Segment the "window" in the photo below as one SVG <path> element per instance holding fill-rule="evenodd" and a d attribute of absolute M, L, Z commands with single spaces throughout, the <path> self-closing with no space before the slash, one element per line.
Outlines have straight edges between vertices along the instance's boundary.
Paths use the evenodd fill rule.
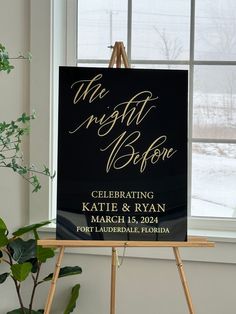
<path fill-rule="evenodd" d="M 232 0 L 143 0 L 104 1 L 80 0 L 78 4 L 78 25 L 77 66 L 107 66 L 111 54 L 110 47 L 116 41 L 123 41 L 132 67 L 152 68 L 189 69 L 189 178 L 190 206 L 189 213 L 192 218 L 190 226 L 198 227 L 198 222 L 207 222 L 206 228 L 209 228 L 209 222 L 228 222 L 233 223 L 236 216 L 236 72 L 236 2 Z M 229 224 L 222 223 L 224 230 Z"/>
<path fill-rule="evenodd" d="M 56 169 L 57 135 L 57 91 L 58 65 L 107 66 L 111 55 L 111 46 L 116 41 L 123 41 L 132 67 L 152 68 L 189 69 L 189 174 L 190 216 L 190 228 L 217 229 L 235 231 L 236 204 L 236 83 L 236 2 L 232 0 L 123 0 L 119 1 L 111 0 L 51 0 L 49 1 L 33 1 L 31 5 L 31 44 L 30 51 L 32 52 L 30 97 L 31 111 L 35 109 L 38 117 L 33 123 L 30 138 L 30 159 L 34 162 L 50 164 L 52 169 Z M 56 186 L 55 182 L 43 182 L 43 189 L 38 195 L 30 194 L 30 222 L 42 220 L 55 217 L 55 194 Z"/>

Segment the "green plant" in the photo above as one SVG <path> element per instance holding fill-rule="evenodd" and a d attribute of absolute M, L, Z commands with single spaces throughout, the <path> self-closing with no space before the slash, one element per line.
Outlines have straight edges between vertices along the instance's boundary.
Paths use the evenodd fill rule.
<path fill-rule="evenodd" d="M 15 67 L 11 65 L 9 61 L 9 57 L 8 52 L 7 52 L 5 47 L 1 44 L 0 45 L 0 72 L 2 71 L 6 71 L 8 73 Z"/>
<path fill-rule="evenodd" d="M 22 142 L 24 136 L 29 133 L 29 124 L 30 120 L 35 118 L 35 115 L 28 115 L 24 113 L 18 119 L 10 122 L 0 122 L 0 167 L 8 168 L 19 174 L 33 186 L 33 192 L 37 192 L 41 187 L 37 174 L 42 174 L 53 178 L 55 174 L 51 175 L 48 167 L 44 166 L 45 169 L 39 170 L 33 165 L 28 166 L 23 164 L 23 157 L 22 150 L 20 146 Z"/>
<path fill-rule="evenodd" d="M 10 236 L 6 224 L 0 216 L 0 264 L 4 264 L 8 265 L 8 271 L 0 274 L 0 284 L 3 284 L 9 278 L 13 280 L 20 307 L 7 313 L 9 314 L 36 314 L 43 313 L 43 310 L 33 310 L 33 304 L 36 290 L 38 286 L 52 279 L 53 274 L 51 273 L 47 276 L 41 279 L 40 274 L 41 268 L 49 259 L 54 257 L 54 250 L 50 248 L 44 248 L 36 244 L 39 237 L 37 229 L 49 223 L 48 221 L 23 227 L 17 230 Z M 44 166 L 43 169 L 38 169 L 33 165 L 25 165 L 21 146 L 23 138 L 29 133 L 30 127 L 30 121 L 35 118 L 34 114 L 30 115 L 23 113 L 19 118 L 10 122 L 0 122 L 0 168 L 8 168 L 21 176 L 29 183 L 33 186 L 33 192 L 37 192 L 41 187 L 38 175 L 45 175 L 53 179 L 55 174 L 51 175 L 48 167 Z M 10 63 L 8 53 L 3 45 L 0 44 L 0 72 L 5 70 L 8 74 L 14 68 Z M 80 285 L 78 283 L 72 288 L 71 297 L 63 314 L 69 314 L 74 310 L 79 293 Z M 22 286 L 28 277 L 32 277 L 32 287 L 30 299 L 28 301 L 28 306 L 26 306 L 21 293 Z M 59 274 L 59 278 L 72 275 L 80 274 L 82 270 L 79 266 L 69 267 L 62 267 Z M 17 59 L 26 57 L 20 56 Z M 28 237 L 33 233 L 33 237 Z"/>
<path fill-rule="evenodd" d="M 10 58 L 8 53 L 5 47 L 0 43 L 0 72 L 3 71 L 7 71 L 5 72 L 10 73 L 11 70 L 15 68 L 10 63 L 10 59 L 22 59 L 31 60 L 32 56 L 31 57 L 31 53 L 28 52 L 26 55 L 20 53 L 17 57 L 11 58 Z"/>
<path fill-rule="evenodd" d="M 51 273 L 45 277 L 40 278 L 40 272 L 42 267 L 47 261 L 49 259 L 54 257 L 54 250 L 50 248 L 45 248 L 36 244 L 39 237 L 37 229 L 49 223 L 49 221 L 31 225 L 21 228 L 16 231 L 9 237 L 9 233 L 5 223 L 0 217 L 0 261 L 8 265 L 9 271 L 0 274 L 0 284 L 2 284 L 9 278 L 13 280 L 20 306 L 20 307 L 9 312 L 6 314 L 36 314 L 43 313 L 43 310 L 33 310 L 33 303 L 37 287 L 52 279 L 53 273 Z M 21 289 L 23 282 L 30 276 L 32 280 L 32 286 L 30 298 L 29 298 L 27 308 L 25 305 L 21 293 Z M 74 309 L 76 305 L 76 301 L 79 295 L 80 284 L 76 284 L 72 289 L 71 297 L 64 313 L 65 314 L 71 313 Z M 82 271 L 79 266 L 75 266 L 71 267 L 67 266 L 60 269 L 59 278 L 74 275 L 80 274 Z M 26 238 L 24 237 L 30 234 L 34 234 L 33 238 Z"/>

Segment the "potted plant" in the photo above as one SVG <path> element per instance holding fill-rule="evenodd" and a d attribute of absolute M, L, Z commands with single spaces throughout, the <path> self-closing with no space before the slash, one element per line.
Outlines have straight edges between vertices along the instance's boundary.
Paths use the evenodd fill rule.
<path fill-rule="evenodd" d="M 15 288 L 17 297 L 19 302 L 19 308 L 7 312 L 7 314 L 36 314 L 43 313 L 43 309 L 37 310 L 33 309 L 36 289 L 41 285 L 52 279 L 53 273 L 49 273 L 48 276 L 41 278 L 41 270 L 48 260 L 54 257 L 55 253 L 54 249 L 42 247 L 36 244 L 39 238 L 38 229 L 51 221 L 42 222 L 22 227 L 15 231 L 10 236 L 7 225 L 4 220 L 0 217 L 0 284 L 4 284 L 7 280 L 11 279 Z M 29 133 L 29 129 L 30 121 L 35 118 L 35 114 L 29 115 L 24 113 L 18 118 L 10 122 L 4 121 L 0 122 L 0 168 L 5 167 L 21 176 L 31 184 L 33 188 L 33 192 L 37 192 L 41 187 L 38 175 L 45 175 L 53 178 L 47 166 L 42 169 L 37 169 L 32 165 L 24 165 L 23 156 L 21 146 L 22 139 Z M 0 44 L 0 72 L 5 70 L 8 74 L 14 67 L 10 64 L 8 53 L 3 45 Z M 72 289 L 69 301 L 65 309 L 64 314 L 70 313 L 74 310 L 79 293 L 80 285 L 76 284 Z M 60 268 L 59 278 L 80 274 L 82 271 L 79 266 L 68 266 Z M 21 294 L 21 288 L 25 281 L 30 276 L 32 280 L 30 296 L 27 302 Z M 1 264 L 7 264 L 7 271 L 1 273 Z"/>

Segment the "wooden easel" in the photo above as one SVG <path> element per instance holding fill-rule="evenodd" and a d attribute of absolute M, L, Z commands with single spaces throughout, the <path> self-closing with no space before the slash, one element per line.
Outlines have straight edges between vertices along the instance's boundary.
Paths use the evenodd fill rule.
<path fill-rule="evenodd" d="M 44 312 L 44 314 L 49 314 L 55 292 L 56 285 L 61 265 L 62 260 L 64 255 L 65 248 L 102 247 L 112 247 L 111 278 L 111 287 L 110 310 L 110 314 L 115 314 L 115 299 L 116 277 L 117 263 L 116 254 L 116 248 L 121 247 L 127 248 L 130 247 L 165 247 L 172 248 L 174 253 L 175 258 L 177 267 L 179 273 L 185 296 L 190 314 L 195 314 L 193 305 L 189 289 L 186 276 L 184 270 L 183 263 L 180 256 L 179 248 L 182 247 L 188 248 L 191 247 L 214 247 L 214 242 L 209 242 L 206 238 L 200 237 L 189 237 L 187 242 L 177 242 L 155 241 L 148 242 L 144 241 L 130 241 L 126 242 L 122 241 L 99 241 L 77 240 L 38 240 L 38 245 L 41 245 L 45 247 L 59 248 L 59 252 L 55 267 L 54 274 L 52 279 Z"/>
<path fill-rule="evenodd" d="M 116 283 L 117 261 L 117 247 L 169 247 L 173 249 L 175 259 L 185 296 L 190 314 L 195 314 L 195 313 L 191 297 L 184 269 L 179 250 L 180 247 L 214 247 L 214 242 L 209 242 L 206 238 L 198 237 L 189 237 L 187 242 L 177 242 L 155 241 L 145 242 L 147 241 L 104 241 L 72 240 L 38 240 L 38 244 L 47 247 L 59 248 L 59 252 L 56 263 L 53 277 L 51 283 L 45 307 L 44 314 L 50 314 L 51 307 L 55 292 L 57 280 L 59 275 L 61 264 L 64 254 L 65 248 L 92 247 L 112 247 L 111 264 L 111 280 L 110 303 L 110 314 L 115 314 L 116 294 Z M 116 42 L 114 46 L 111 58 L 109 63 L 109 67 L 113 67 L 116 63 L 116 68 L 120 68 L 123 62 L 125 68 L 130 68 L 123 42 Z"/>

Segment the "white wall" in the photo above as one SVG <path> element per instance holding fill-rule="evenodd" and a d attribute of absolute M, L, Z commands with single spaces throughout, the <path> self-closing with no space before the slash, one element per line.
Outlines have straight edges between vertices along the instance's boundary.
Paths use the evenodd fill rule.
<path fill-rule="evenodd" d="M 188 312 L 176 267 L 173 261 L 165 260 L 138 258 L 126 258 L 121 268 L 118 272 L 117 285 L 117 314 L 158 314 L 184 314 Z M 63 308 L 71 285 L 78 281 L 82 284 L 79 302 L 80 310 L 74 313 L 89 314 L 109 314 L 110 282 L 110 258 L 105 256 L 66 254 L 62 265 L 80 265 L 83 269 L 83 274 L 77 277 L 69 278 L 59 281 L 52 313 L 57 314 L 63 313 Z M 236 314 L 235 288 L 236 272 L 236 265 L 216 263 L 186 262 L 185 267 L 191 291 L 197 314 Z M 17 55 L 19 51 L 28 51 L 30 46 L 30 0 L 0 0 L 0 42 L 6 46 L 12 56 Z M 25 61 L 14 61 L 15 69 L 11 74 L 0 73 L 0 120 L 6 120 L 16 119 L 23 111 L 29 111 L 29 64 Z M 1 170 L 0 179 L 0 216 L 6 220 L 12 230 L 28 222 L 29 215 L 28 210 L 28 186 L 20 177 L 5 170 Z M 16 294 L 12 284 L 9 279 L 7 284 L 0 285 L 0 314 L 4 314 L 9 310 L 17 306 Z M 48 290 L 42 287 L 37 294 L 36 308 L 42 307 Z M 46 274 L 53 269 L 54 260 L 42 271 Z M 24 145 L 26 160 L 28 159 L 29 145 L 27 141 Z M 0 273 L 4 272 L 4 266 L 0 264 Z M 29 282 L 25 289 L 25 296 L 29 287 Z"/>
<path fill-rule="evenodd" d="M 8 50 L 11 57 L 19 56 L 19 52 L 25 52 L 29 51 L 29 0 L 0 0 L 0 41 Z M 24 60 L 12 60 L 12 64 L 16 67 L 9 75 L 4 72 L 0 72 L 0 120 L 10 121 L 19 117 L 24 112 L 29 112 L 29 63 Z M 10 226 L 18 226 L 27 222 L 28 208 L 28 185 L 19 177 L 5 169 L 1 169 L 0 180 L 1 205 L 0 210 L 0 214 L 8 220 Z M 28 157 L 28 140 L 24 145 L 24 154 L 27 162 Z"/>
<path fill-rule="evenodd" d="M 21 52 L 25 52 L 29 51 L 29 0 L 0 0 L 0 41 L 8 50 L 12 57 L 16 56 Z M 29 65 L 27 61 L 12 60 L 12 64 L 16 67 L 9 75 L 0 71 L 0 121 L 10 121 L 17 118 L 24 112 L 29 112 Z M 24 180 L 15 174 L 6 169 L 0 169 L 0 215 L 7 223 L 10 229 L 16 228 L 27 223 L 28 219 L 28 186 Z M 15 291 L 12 284 L 9 280 L 6 284 L 0 285 L 0 293 L 1 297 L 0 306 L 0 313 L 4 314 L 11 308 L 17 305 Z M 26 161 L 28 160 L 28 139 L 24 144 L 24 153 Z M 0 274 L 8 270 L 0 263 Z"/>

